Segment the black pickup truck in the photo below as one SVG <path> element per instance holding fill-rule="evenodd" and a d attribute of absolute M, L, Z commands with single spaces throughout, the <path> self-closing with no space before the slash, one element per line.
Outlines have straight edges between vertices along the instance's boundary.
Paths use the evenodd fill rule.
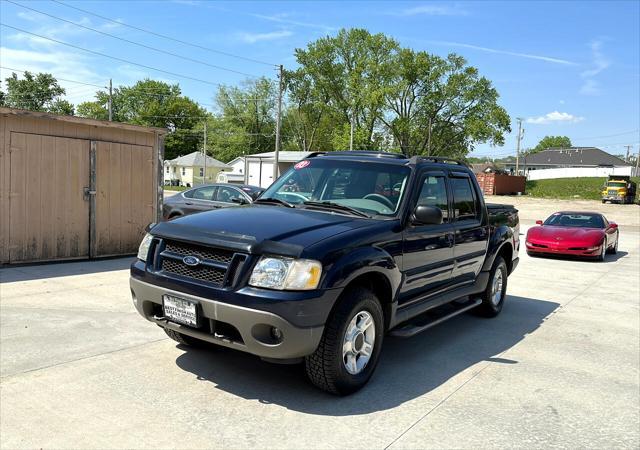
<path fill-rule="evenodd" d="M 499 315 L 506 297 L 507 279 L 518 263 L 519 229 L 517 210 L 508 205 L 486 205 L 473 173 L 462 162 L 432 157 L 407 157 L 395 153 L 355 152 L 315 153 L 294 165 L 264 192 L 254 204 L 200 213 L 151 226 L 131 267 L 130 285 L 136 309 L 147 319 L 161 326 L 171 338 L 184 345 L 205 341 L 251 353 L 273 362 L 304 362 L 309 379 L 320 388 L 339 395 L 350 394 L 365 385 L 376 368 L 385 335 L 409 337 L 469 309 L 484 317 Z"/>

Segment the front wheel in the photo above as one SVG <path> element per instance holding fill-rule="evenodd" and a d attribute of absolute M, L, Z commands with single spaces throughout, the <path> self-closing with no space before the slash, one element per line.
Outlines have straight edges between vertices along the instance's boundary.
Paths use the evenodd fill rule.
<path fill-rule="evenodd" d="M 498 256 L 494 262 L 490 275 L 489 282 L 481 297 L 482 303 L 476 308 L 476 312 L 480 315 L 486 317 L 494 317 L 501 313 L 504 302 L 506 296 L 508 271 L 506 263 L 502 257 Z"/>
<path fill-rule="evenodd" d="M 337 395 L 348 395 L 360 389 L 368 382 L 376 367 L 379 357 L 384 334 L 384 316 L 379 300 L 370 290 L 363 288 L 355 288 L 346 290 L 328 321 L 318 347 L 315 352 L 305 358 L 305 368 L 307 376 L 312 383 L 321 389 Z"/>

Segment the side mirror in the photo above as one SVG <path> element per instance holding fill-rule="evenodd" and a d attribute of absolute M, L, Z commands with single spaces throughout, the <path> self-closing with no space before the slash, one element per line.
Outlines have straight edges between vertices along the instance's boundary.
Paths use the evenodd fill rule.
<path fill-rule="evenodd" d="M 443 220 L 443 214 L 441 209 L 436 207 L 420 205 L 415 208 L 414 214 L 414 222 L 421 224 L 428 225 L 433 225 L 442 224 Z"/>
<path fill-rule="evenodd" d="M 543 221 L 541 220 L 536 220 L 536 225 L 543 225 Z"/>
<path fill-rule="evenodd" d="M 246 199 L 242 198 L 233 198 L 232 201 L 233 203 L 237 203 L 238 204 L 243 205 L 247 203 Z"/>
<path fill-rule="evenodd" d="M 619 226 L 615 223 L 611 222 L 609 225 L 609 228 L 612 229 L 617 229 L 618 227 Z"/>

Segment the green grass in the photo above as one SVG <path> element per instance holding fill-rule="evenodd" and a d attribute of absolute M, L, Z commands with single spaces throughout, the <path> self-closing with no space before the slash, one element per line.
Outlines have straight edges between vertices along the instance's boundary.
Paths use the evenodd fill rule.
<path fill-rule="evenodd" d="M 169 191 L 183 191 L 187 189 L 186 187 L 182 186 L 163 186 L 164 190 Z"/>
<path fill-rule="evenodd" d="M 567 178 L 527 181 L 526 186 L 526 194 L 535 197 L 546 198 L 569 199 L 578 198 L 583 199 L 600 200 L 602 188 L 607 178 L 593 177 L 586 177 L 584 178 Z M 640 177 L 632 177 L 633 182 L 640 183 Z"/>

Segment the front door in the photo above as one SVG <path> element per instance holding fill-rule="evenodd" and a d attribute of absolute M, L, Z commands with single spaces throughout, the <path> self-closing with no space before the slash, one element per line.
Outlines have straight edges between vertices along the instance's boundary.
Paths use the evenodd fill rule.
<path fill-rule="evenodd" d="M 403 266 L 404 280 L 399 303 L 404 304 L 416 298 L 424 296 L 444 288 L 451 283 L 451 276 L 454 262 L 453 255 L 453 228 L 450 218 L 447 184 L 447 178 L 444 172 L 427 172 L 422 174 L 420 184 L 421 188 L 417 196 L 413 199 L 412 210 L 419 205 L 433 206 L 441 209 L 443 214 L 443 223 L 438 225 L 422 225 L 409 222 L 404 232 L 404 243 Z"/>

